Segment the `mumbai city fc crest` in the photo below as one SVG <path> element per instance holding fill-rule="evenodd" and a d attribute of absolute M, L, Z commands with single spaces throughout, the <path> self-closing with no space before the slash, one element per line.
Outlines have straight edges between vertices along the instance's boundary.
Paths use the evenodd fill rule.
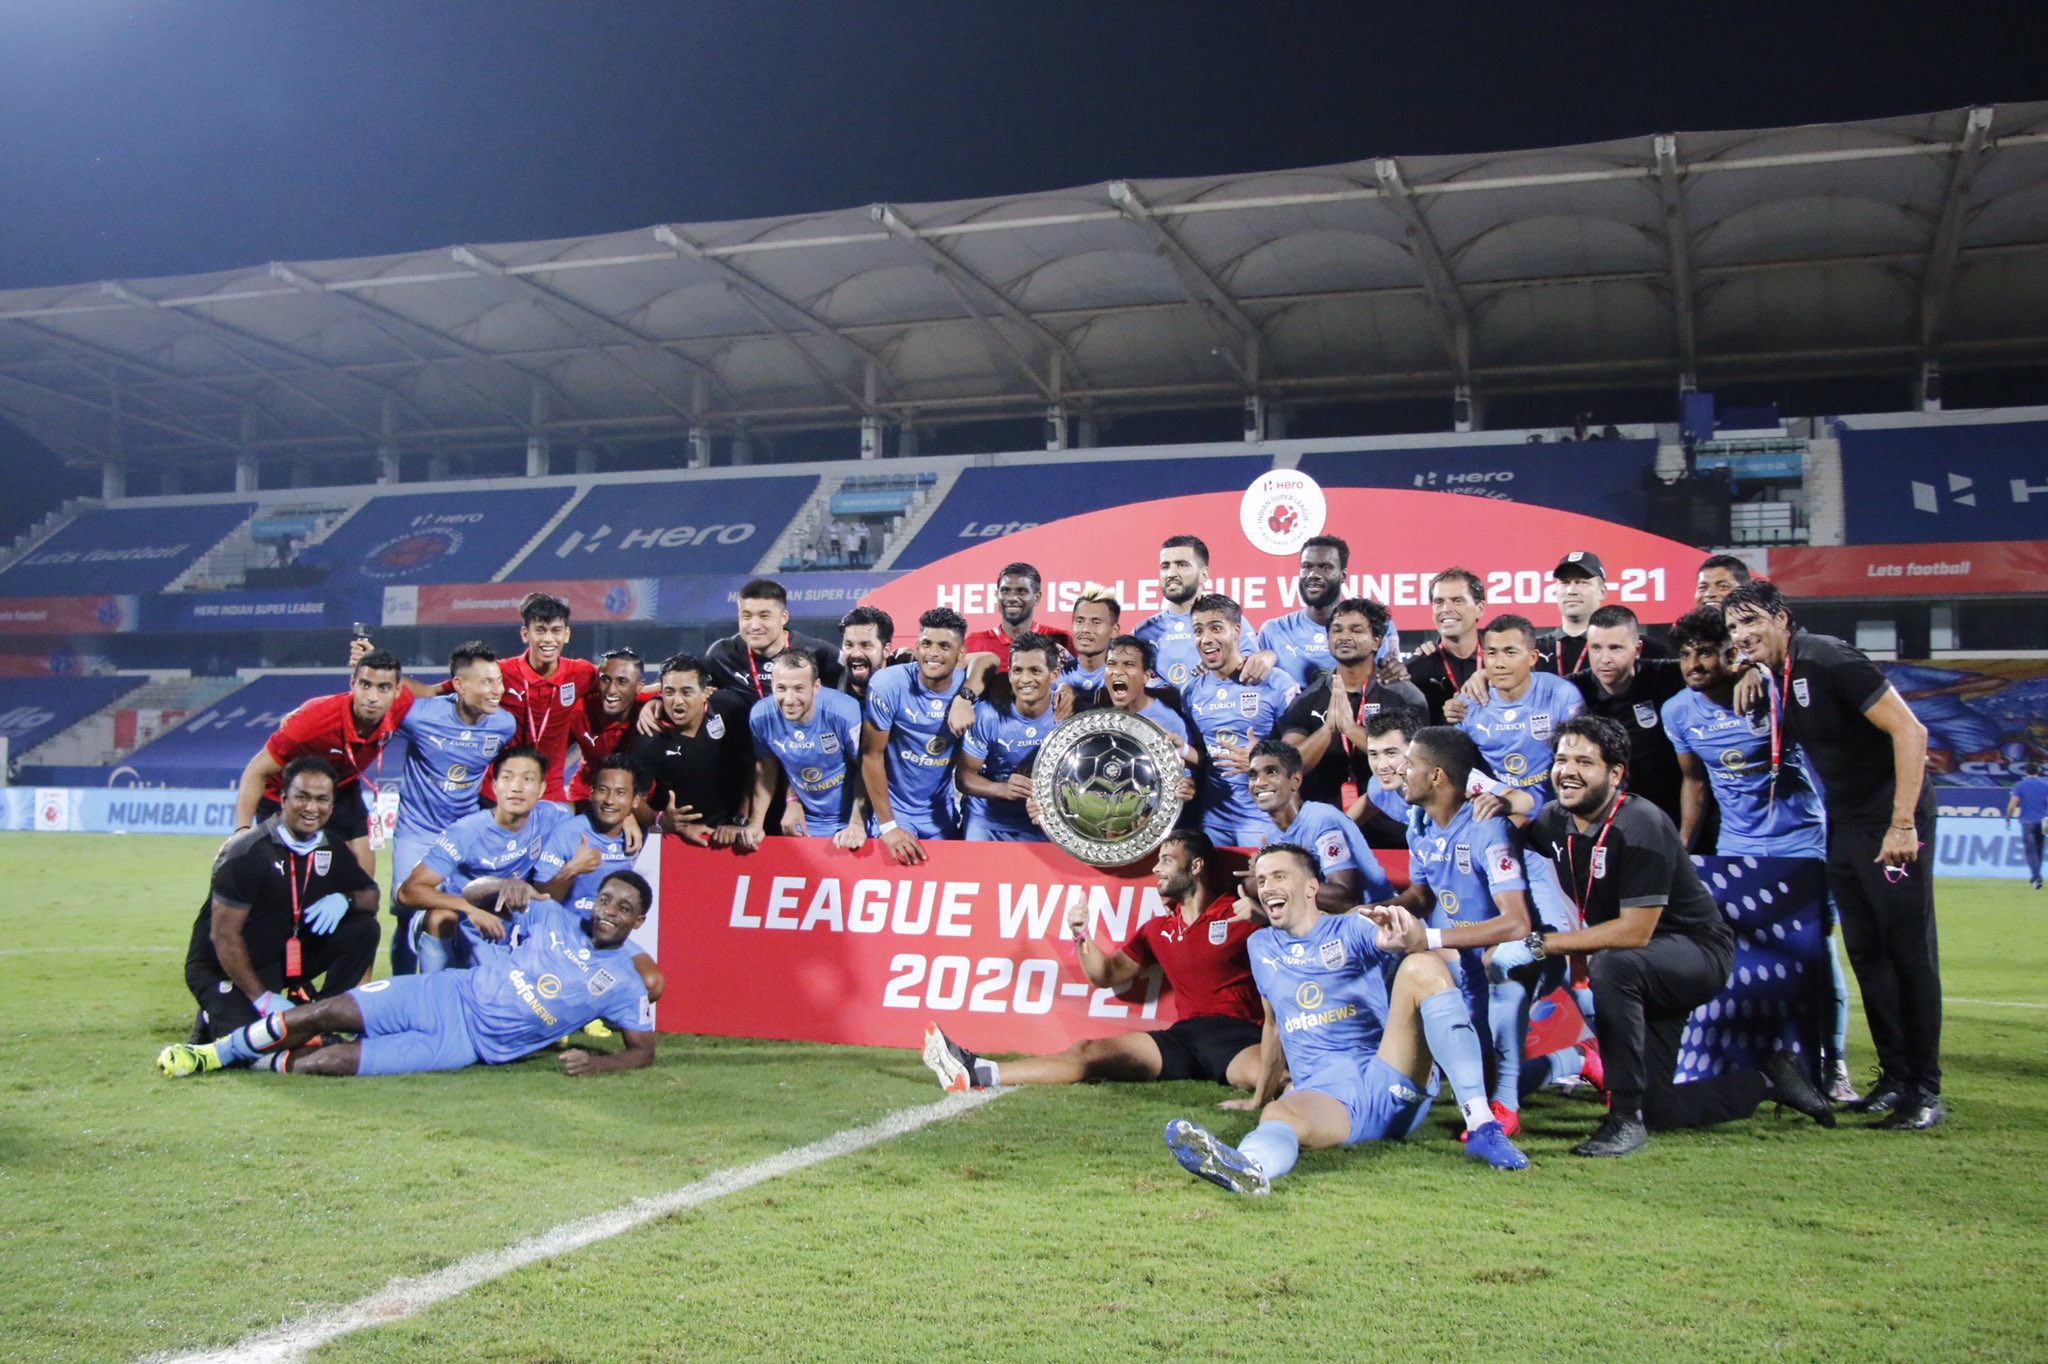
<path fill-rule="evenodd" d="M 483 757 L 487 759 L 495 755 L 500 749 L 501 741 L 498 736 L 493 735 L 485 737 L 481 751 Z"/>
<path fill-rule="evenodd" d="M 1654 707 L 1645 703 L 1638 703 L 1633 706 L 1634 716 L 1640 728 L 1651 729 L 1656 727 L 1658 722 L 1658 713 Z"/>
<path fill-rule="evenodd" d="M 1259 698 L 1255 692 L 1246 691 L 1239 694 L 1238 701 L 1238 706 L 1241 717 L 1249 720 L 1257 716 Z"/>
<path fill-rule="evenodd" d="M 577 690 L 575 682 L 565 682 L 558 687 L 559 705 L 565 708 L 573 706 L 576 701 Z"/>
<path fill-rule="evenodd" d="M 841 744 L 836 736 L 828 732 L 822 735 L 819 744 L 821 751 L 828 754 L 839 753 Z"/>
<path fill-rule="evenodd" d="M 1329 939 L 1319 945 L 1319 959 L 1324 967 L 1331 969 L 1337 969 L 1343 966 L 1345 961 L 1345 951 L 1342 943 L 1335 939 Z"/>
<path fill-rule="evenodd" d="M 705 730 L 713 740 L 722 740 L 726 733 L 726 727 L 722 716 L 715 713 L 707 714 L 705 722 Z"/>
<path fill-rule="evenodd" d="M 1455 847 L 1454 854 L 1454 862 L 1457 871 L 1462 874 L 1469 874 L 1472 869 L 1472 860 L 1469 845 L 1460 844 Z"/>
<path fill-rule="evenodd" d="M 1213 921 L 1208 926 L 1208 939 L 1211 946 L 1223 946 L 1227 943 L 1229 934 L 1229 923 L 1221 921 Z"/>
<path fill-rule="evenodd" d="M 1531 738 L 1540 741 L 1547 741 L 1552 737 L 1553 727 L 1551 714 L 1546 712 L 1532 714 L 1529 724 Z"/>
<path fill-rule="evenodd" d="M 323 876 L 328 874 L 332 860 L 331 851 L 323 848 L 313 853 L 312 862 L 314 874 Z"/>
<path fill-rule="evenodd" d="M 587 983 L 588 992 L 592 995 L 601 995 L 610 989 L 616 983 L 616 979 L 607 969 L 601 969 L 590 977 Z"/>
<path fill-rule="evenodd" d="M 1591 861 L 1591 875 L 1593 879 L 1602 879 L 1606 875 L 1608 850 L 1604 847 L 1598 847 L 1593 850 Z"/>
<path fill-rule="evenodd" d="M 1794 696 L 1800 706 L 1804 708 L 1810 706 L 1810 693 L 1809 680 L 1804 678 L 1798 678 L 1793 681 L 1792 688 Z"/>

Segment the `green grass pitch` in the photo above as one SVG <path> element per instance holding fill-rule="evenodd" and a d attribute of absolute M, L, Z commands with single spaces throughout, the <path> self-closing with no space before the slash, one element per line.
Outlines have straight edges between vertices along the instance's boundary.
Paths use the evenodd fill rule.
<path fill-rule="evenodd" d="M 1927 1135 L 1821 1130 L 1789 1114 L 1654 1140 L 1647 1153 L 1619 1163 L 1568 1158 L 1596 1117 L 1587 1100 L 1545 1094 L 1527 1109 L 1530 1172 L 1502 1177 L 1460 1157 L 1448 1102 L 1409 1144 L 1309 1155 L 1268 1200 L 1236 1200 L 1181 1173 L 1159 1140 L 1168 1118 L 1198 1114 L 1234 1137 L 1247 1119 L 1212 1110 L 1220 1091 L 1194 1084 L 1014 1092 L 965 1115 L 500 1278 L 420 1316 L 343 1337 L 318 1360 L 993 1359 L 1841 1359 L 2042 1358 L 2048 1354 L 2040 1265 L 2048 1234 L 2048 1010 L 1963 1002 L 2048 1003 L 2048 897 L 2013 883 L 1945 882 L 1941 893 L 1950 1123 Z M 0 1247 L 0 1359 L 116 1360 L 215 1345 L 362 1297 L 382 1285 L 936 1098 L 912 1047 L 922 1019 L 906 1018 L 903 1051 L 670 1038 L 652 1070 L 571 1082 L 545 1060 L 445 1076 L 330 1082 L 240 1074 L 169 1083 L 153 1072 L 154 1052 L 190 1025 L 181 956 L 213 848 L 199 839 L 0 835 L 9 894 L 0 913 Z M 1871 1055 L 1858 1020 L 1851 1047 L 1860 1071 Z"/>

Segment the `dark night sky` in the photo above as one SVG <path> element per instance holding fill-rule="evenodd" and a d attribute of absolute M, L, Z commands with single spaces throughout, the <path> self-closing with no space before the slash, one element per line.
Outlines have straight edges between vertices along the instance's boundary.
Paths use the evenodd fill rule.
<path fill-rule="evenodd" d="M 1017 193 L 1113 179 L 1262 170 L 1390 155 L 1502 150 L 1679 131 L 1833 121 L 2047 97 L 2048 4 L 1947 6 L 1692 3 L 1669 11 L 1614 4 L 1141 3 L 966 0 L 677 0 L 0 0 L 0 288 L 193 273 L 280 260 L 313 260 L 845 207 Z M 41 448 L 0 421 L 0 468 L 48 461 Z"/>

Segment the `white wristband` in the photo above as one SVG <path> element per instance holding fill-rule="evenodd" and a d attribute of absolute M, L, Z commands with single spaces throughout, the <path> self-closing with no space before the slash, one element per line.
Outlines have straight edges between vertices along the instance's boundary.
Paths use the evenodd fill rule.
<path fill-rule="evenodd" d="M 1427 949 L 1433 951 L 1443 949 L 1443 930 L 1435 928 L 1425 928 L 1425 944 Z"/>
<path fill-rule="evenodd" d="M 877 828 L 877 832 L 878 836 L 885 835 L 898 829 L 898 824 L 894 819 L 880 823 Z"/>

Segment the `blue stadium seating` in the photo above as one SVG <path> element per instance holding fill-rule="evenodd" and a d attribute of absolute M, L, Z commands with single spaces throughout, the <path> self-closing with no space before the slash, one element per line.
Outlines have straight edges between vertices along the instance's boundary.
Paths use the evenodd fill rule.
<path fill-rule="evenodd" d="M 1304 454 L 1297 467 L 1326 488 L 1353 487 L 1399 488 L 1472 495 L 1552 507 L 1626 525 L 1644 526 L 1649 512 L 1648 483 L 1658 448 L 1653 440 L 1594 441 L 1375 449 Z M 1344 527 L 1332 527 L 1332 534 L 1353 534 Z"/>
<path fill-rule="evenodd" d="M 601 485 L 594 488 L 509 575 L 511 580 L 629 578 L 748 572 L 787 527 L 820 481 L 816 475 Z"/>
<path fill-rule="evenodd" d="M 131 754 L 122 766 L 134 769 L 144 784 L 203 789 L 236 780 L 249 759 L 290 712 L 312 697 L 339 692 L 347 687 L 346 673 L 338 667 L 332 674 L 273 674 L 259 677 L 219 699 L 198 714 Z M 384 767 L 397 774 L 396 754 L 387 751 Z"/>
<path fill-rule="evenodd" d="M 61 596 L 142 594 L 162 591 L 198 558 L 254 513 L 255 502 L 233 502 L 88 510 L 71 521 L 48 540 L 0 574 L 0 596 Z"/>
<path fill-rule="evenodd" d="M 8 738 L 11 758 L 18 759 L 38 744 L 82 720 L 145 684 L 148 679 L 131 676 L 85 676 L 73 677 L 0 678 L 0 735 Z"/>
<path fill-rule="evenodd" d="M 339 585 L 362 583 L 382 585 L 486 582 L 505 566 L 572 496 L 572 489 L 557 486 L 498 490 L 458 490 L 377 496 L 368 502 L 325 541 L 312 548 L 311 556 L 331 567 L 330 581 Z"/>

